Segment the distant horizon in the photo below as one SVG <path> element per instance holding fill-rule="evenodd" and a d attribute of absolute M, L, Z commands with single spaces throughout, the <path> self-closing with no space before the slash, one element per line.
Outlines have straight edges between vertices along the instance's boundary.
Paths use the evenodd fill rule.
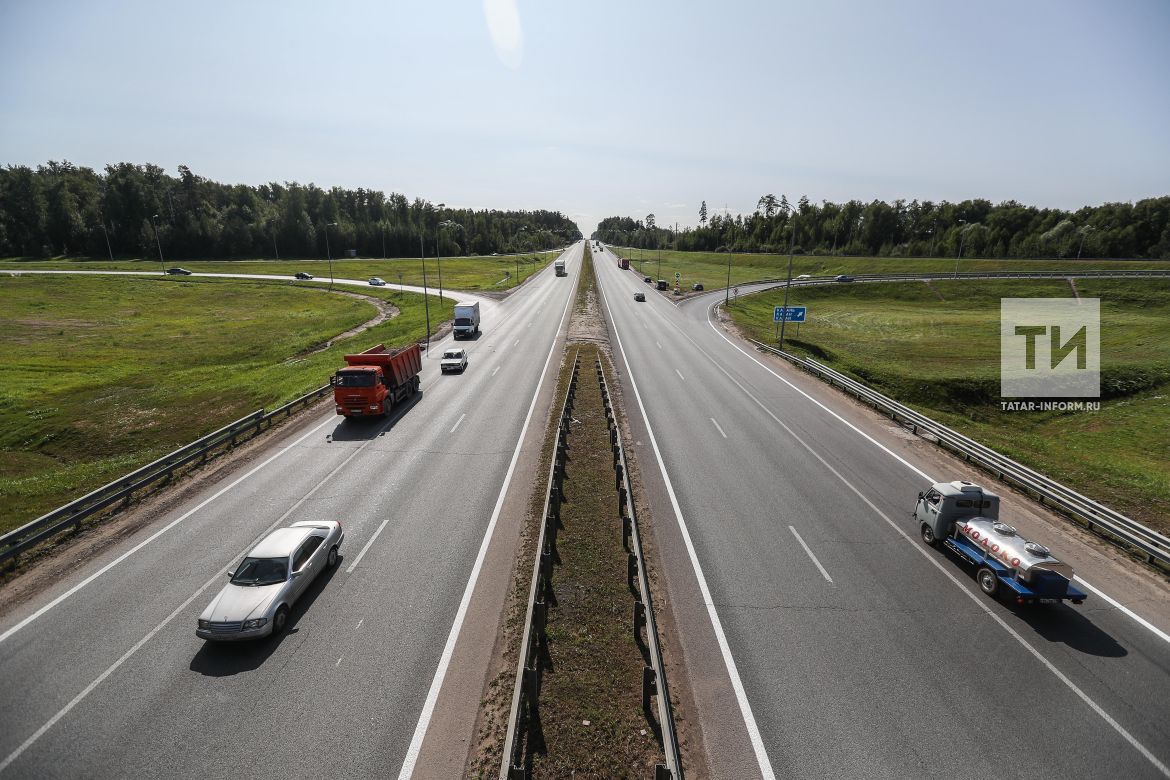
<path fill-rule="evenodd" d="M 213 181 L 240 183 L 299 182 L 400 193 L 468 208 L 560 211 L 587 233 L 605 217 L 655 214 L 659 225 L 695 226 L 704 199 L 711 213 L 749 214 L 764 193 L 832 202 L 989 200 L 1065 210 L 1164 196 L 1170 179 L 1170 100 L 1163 81 L 1170 70 L 1170 4 L 1157 0 L 1111 4 L 994 0 L 973 7 L 908 0 L 883 4 L 838 0 L 813 5 L 740 0 L 716 8 L 693 0 L 632 4 L 608 0 L 568 7 L 511 0 L 390 6 L 370 0 L 354 0 L 327 13 L 307 1 L 163 5 L 133 0 L 110 7 L 69 0 L 0 5 L 0 146 L 8 164 L 35 166 L 55 159 L 97 169 L 112 161 L 151 161 L 172 174 L 181 163 Z"/>

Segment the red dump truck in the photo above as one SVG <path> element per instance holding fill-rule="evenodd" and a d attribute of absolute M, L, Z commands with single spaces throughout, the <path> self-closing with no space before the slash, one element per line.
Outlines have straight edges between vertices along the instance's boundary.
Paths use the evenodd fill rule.
<path fill-rule="evenodd" d="M 334 391 L 336 413 L 348 417 L 388 415 L 394 405 L 418 392 L 420 383 L 418 375 L 421 371 L 421 353 L 418 343 L 393 351 L 380 344 L 361 353 L 344 355 L 347 367 L 339 369 L 330 381 Z"/>

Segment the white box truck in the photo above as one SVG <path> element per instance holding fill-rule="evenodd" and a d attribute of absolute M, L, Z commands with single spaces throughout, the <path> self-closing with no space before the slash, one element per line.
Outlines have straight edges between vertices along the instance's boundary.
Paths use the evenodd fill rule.
<path fill-rule="evenodd" d="M 564 259 L 558 259 L 554 261 L 555 275 L 559 277 L 562 276 L 567 276 L 566 263 Z"/>
<path fill-rule="evenodd" d="M 454 313 L 453 337 L 457 339 L 465 337 L 470 338 L 479 333 L 480 319 L 480 307 L 478 302 L 463 302 L 455 304 Z"/>

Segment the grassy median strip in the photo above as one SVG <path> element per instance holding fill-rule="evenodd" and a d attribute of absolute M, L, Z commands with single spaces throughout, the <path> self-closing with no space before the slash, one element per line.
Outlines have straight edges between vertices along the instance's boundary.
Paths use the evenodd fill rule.
<path fill-rule="evenodd" d="M 581 366 L 567 440 L 567 454 L 552 569 L 545 636 L 537 651 L 541 655 L 537 715 L 523 724 L 524 764 L 532 777 L 651 778 L 664 757 L 655 718 L 642 708 L 643 667 L 648 663 L 633 631 L 636 582 L 631 588 L 607 414 L 595 369 L 598 358 L 608 365 L 592 267 L 587 254 L 569 327 L 569 339 L 552 407 L 559 413 L 566 395 L 574 354 Z M 547 428 L 541 472 L 534 475 L 530 516 L 513 572 L 513 586 L 501 627 L 502 660 L 488 685 L 479 720 L 478 745 L 471 758 L 468 774 L 475 777 L 498 777 L 503 759 L 502 751 L 519 655 L 519 649 L 544 501 L 544 491 L 558 422 L 554 415 Z"/>

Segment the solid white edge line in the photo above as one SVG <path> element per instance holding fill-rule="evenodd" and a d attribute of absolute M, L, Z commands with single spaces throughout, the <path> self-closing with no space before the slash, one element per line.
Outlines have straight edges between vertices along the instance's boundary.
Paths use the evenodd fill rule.
<path fill-rule="evenodd" d="M 800 388 L 788 380 L 782 377 L 766 365 L 731 341 L 711 320 L 710 313 L 719 306 L 718 302 L 707 307 L 707 320 L 712 329 L 732 346 L 766 371 L 816 404 L 875 445 L 932 484 L 934 479 L 880 443 Z M 1170 643 L 1170 634 L 1168 634 L 1100 590 L 1079 577 L 1073 578 L 1105 601 L 1165 642 Z M 685 334 L 681 334 L 697 347 L 699 346 Z M 714 361 L 708 355 L 708 359 Z"/>
<path fill-rule="evenodd" d="M 511 481 L 536 404 L 561 332 L 575 296 L 571 290 L 542 370 L 500 491 L 457 610 L 456 615 L 441 656 L 401 769 L 398 776 L 400 780 L 406 780 L 412 775 L 452 656 L 481 569 Z"/>
<path fill-rule="evenodd" d="M 1 643 L 52 609 L 72 596 L 98 578 L 200 510 L 276 460 L 300 444 L 335 419 L 330 417 L 278 452 L 177 518 L 156 532 L 28 616 L 0 635 Z"/>
<path fill-rule="evenodd" d="M 466 413 L 462 413 L 449 432 L 453 434 L 466 417 Z"/>
<path fill-rule="evenodd" d="M 112 674 L 213 584 L 225 574 L 233 561 L 243 556 L 301 506 L 370 444 L 375 439 L 371 439 L 361 445 L 332 470 L 239 553 L 233 557 L 185 601 L 120 657 L 30 736 L 0 762 L 0 774 L 4 770 Z"/>
<path fill-rule="evenodd" d="M 797 531 L 794 526 L 790 525 L 788 527 L 798 542 L 823 576 L 826 581 L 833 584 L 833 581 L 829 574 Z"/>
<path fill-rule="evenodd" d="M 1051 662 L 1009 625 L 984 602 L 983 598 L 962 585 L 962 583 L 924 548 L 919 545 L 900 527 L 883 512 L 862 492 L 833 467 L 805 441 L 711 358 L 708 354 L 708 359 L 784 429 L 829 471 L 855 494 L 941 573 L 945 576 L 981 609 L 1076 695 L 1166 777 L 1170 777 L 1170 769 Z M 933 484 L 934 479 L 910 466 Z M 779 377 L 767 367 L 759 364 L 774 375 Z M 894 455 L 900 461 L 909 466 L 903 459 Z M 700 352 L 706 353 L 695 343 Z"/>
<path fill-rule="evenodd" d="M 711 595 L 671 481 L 654 434 L 644 405 L 606 296 L 599 285 L 598 292 L 609 313 L 615 337 L 657 461 L 686 548 L 731 682 L 759 768 L 765 780 L 775 780 L 775 776 L 734 659 Z"/>
<path fill-rule="evenodd" d="M 720 434 L 726 439 L 728 438 L 726 434 L 715 418 L 711 417 L 713 418 L 709 418 L 715 426 Z"/>
<path fill-rule="evenodd" d="M 1137 614 L 1079 576 L 1074 575 L 1074 580 L 1100 598 L 1129 617 L 1164 641 L 1170 644 L 1170 635 Z"/>

